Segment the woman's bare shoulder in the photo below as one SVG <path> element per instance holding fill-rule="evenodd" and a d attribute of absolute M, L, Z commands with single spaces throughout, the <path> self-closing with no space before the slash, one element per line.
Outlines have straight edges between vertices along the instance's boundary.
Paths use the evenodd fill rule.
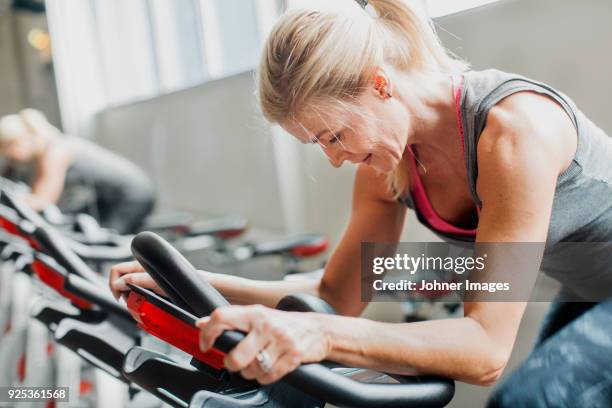
<path fill-rule="evenodd" d="M 535 160 L 549 161 L 550 166 L 558 167 L 559 174 L 572 162 L 577 146 L 577 134 L 574 124 L 565 110 L 556 102 L 549 97 L 532 92 L 518 92 L 502 100 L 488 112 L 486 124 L 478 143 L 478 152 L 479 160 L 488 156 L 506 155 L 533 153 L 525 155 Z"/>

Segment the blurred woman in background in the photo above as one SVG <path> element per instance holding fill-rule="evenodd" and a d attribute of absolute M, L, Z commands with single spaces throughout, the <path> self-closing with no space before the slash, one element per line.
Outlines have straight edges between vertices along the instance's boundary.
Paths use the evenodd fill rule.
<path fill-rule="evenodd" d="M 59 130 L 49 123 L 46 117 L 41 112 L 31 109 L 26 109 L 17 114 L 0 118 L 0 154 L 8 160 L 8 171 L 5 177 L 18 181 L 26 182 L 31 188 L 31 193 L 23 198 L 31 208 L 39 211 L 51 204 L 55 204 L 66 213 L 86 212 L 98 219 L 102 226 L 113 229 L 121 233 L 136 232 L 153 209 L 155 193 L 152 183 L 142 170 L 124 158 L 84 139 L 62 134 Z"/>

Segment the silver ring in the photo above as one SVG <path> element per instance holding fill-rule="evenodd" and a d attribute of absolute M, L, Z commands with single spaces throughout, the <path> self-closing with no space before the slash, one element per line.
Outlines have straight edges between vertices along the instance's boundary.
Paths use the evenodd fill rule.
<path fill-rule="evenodd" d="M 269 353 L 264 350 L 260 351 L 262 352 L 259 352 L 256 359 L 261 369 L 264 373 L 268 373 L 271 370 L 272 366 L 271 358 L 269 354 Z"/>

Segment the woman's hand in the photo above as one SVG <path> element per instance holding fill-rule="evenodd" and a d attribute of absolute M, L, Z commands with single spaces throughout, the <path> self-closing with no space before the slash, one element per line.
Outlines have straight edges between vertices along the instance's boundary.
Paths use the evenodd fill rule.
<path fill-rule="evenodd" d="M 137 261 L 132 261 L 119 264 L 112 267 L 109 279 L 109 285 L 115 299 L 119 299 L 122 293 L 129 291 L 128 283 L 148 289 L 150 289 L 162 295 L 166 295 L 163 291 L 151 277 Z"/>
<path fill-rule="evenodd" d="M 237 330 L 248 334 L 225 358 L 225 365 L 228 370 L 238 372 L 246 379 L 255 379 L 261 384 L 269 384 L 277 381 L 304 363 L 318 362 L 326 359 L 329 353 L 330 344 L 319 315 L 314 313 L 283 312 L 258 305 L 251 306 L 230 306 L 217 309 L 208 317 L 200 319 L 196 324 L 200 329 L 200 348 L 204 351 L 209 350 L 220 335 L 227 330 Z M 257 359 L 261 352 L 268 364 L 260 364 Z M 261 365 L 268 365 L 268 370 Z"/>

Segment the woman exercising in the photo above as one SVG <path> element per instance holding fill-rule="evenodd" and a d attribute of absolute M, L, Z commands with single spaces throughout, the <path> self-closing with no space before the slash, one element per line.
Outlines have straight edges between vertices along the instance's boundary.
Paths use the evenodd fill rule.
<path fill-rule="evenodd" d="M 496 70 L 474 71 L 445 51 L 429 25 L 401 0 L 371 0 L 365 10 L 361 1 L 341 0 L 328 3 L 328 9 L 303 9 L 287 12 L 276 25 L 266 45 L 259 73 L 259 95 L 264 115 L 303 142 L 319 145 L 335 168 L 347 161 L 357 164 L 351 219 L 319 282 L 261 282 L 204 272 L 203 276 L 236 306 L 219 309 L 202 321 L 201 347 L 208 350 L 223 330 L 238 329 L 249 334 L 227 357 L 227 367 L 263 384 L 277 380 L 301 363 L 330 360 L 353 366 L 406 374 L 413 370 L 445 376 L 480 385 L 491 385 L 499 379 L 509 360 L 526 302 L 465 302 L 463 318 L 412 323 L 390 324 L 358 318 L 367 304 L 361 302 L 360 247 L 362 242 L 398 242 L 408 206 L 414 209 L 422 223 L 444 238 L 481 243 L 547 243 L 542 263 L 531 265 L 553 275 L 577 298 L 596 289 L 603 300 L 612 294 L 609 246 L 591 254 L 593 262 L 579 264 L 556 249 L 560 241 L 607 242 L 612 240 L 612 141 L 577 108 L 568 97 L 539 82 Z M 612 300 L 598 303 L 555 303 L 547 317 L 536 347 L 522 366 L 499 387 L 489 402 L 490 407 L 607 406 L 612 399 Z M 300 292 L 315 294 L 333 305 L 340 316 L 283 312 L 272 309 L 283 296 Z M 136 262 L 114 267 L 110 284 L 117 297 L 131 283 L 160 290 Z"/>
<path fill-rule="evenodd" d="M 28 109 L 16 115 L 10 115 L 0 118 L 0 154 L 9 159 L 9 171 L 7 177 L 28 183 L 31 187 L 31 194 L 24 197 L 25 202 L 35 210 L 41 210 L 50 204 L 57 204 L 62 211 L 69 213 L 86 212 L 97 218 L 104 227 L 111 228 L 121 233 L 135 233 L 153 209 L 155 193 L 152 184 L 143 171 L 126 159 L 81 138 L 64 135 L 47 121 L 46 117 L 39 111 Z"/>

